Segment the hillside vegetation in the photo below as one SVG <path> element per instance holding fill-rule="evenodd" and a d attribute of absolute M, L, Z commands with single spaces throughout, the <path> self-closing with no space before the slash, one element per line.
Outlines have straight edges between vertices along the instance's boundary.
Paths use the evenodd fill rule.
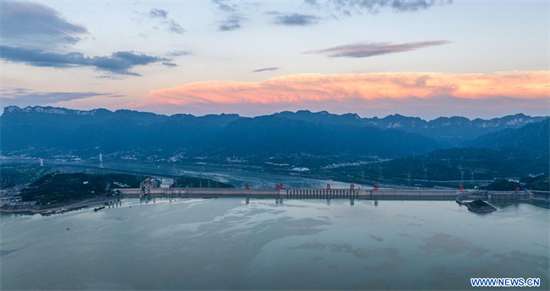
<path fill-rule="evenodd" d="M 331 114 L 325 111 L 314 113 L 309 111 L 285 112 L 251 118 L 230 114 L 198 116 L 179 114 L 170 116 L 125 110 L 112 112 L 104 109 L 85 111 L 48 107 L 34 107 L 20 108 L 12 106 L 6 108 L 0 119 L 1 132 L 0 147 L 3 155 L 71 159 L 96 159 L 100 153 L 111 160 L 151 163 L 207 164 L 320 178 L 332 178 L 347 181 L 386 181 L 391 183 L 422 184 L 420 180 L 435 181 L 480 180 L 485 181 L 497 178 L 519 178 L 549 172 L 550 134 L 548 117 L 534 117 L 518 114 L 488 120 L 459 117 L 442 117 L 429 121 L 418 118 L 393 115 L 382 118 L 362 118 L 355 114 Z M 184 185 L 195 185 L 197 181 L 187 181 Z"/>

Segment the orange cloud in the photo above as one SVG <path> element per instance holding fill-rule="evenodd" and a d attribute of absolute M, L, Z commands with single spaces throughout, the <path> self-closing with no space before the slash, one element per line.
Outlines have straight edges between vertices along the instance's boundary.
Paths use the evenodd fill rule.
<path fill-rule="evenodd" d="M 492 74 L 456 74 L 434 73 L 375 73 L 353 74 L 303 74 L 278 77 L 259 82 L 211 81 L 190 83 L 180 86 L 155 90 L 150 91 L 144 103 L 132 104 L 133 107 L 141 107 L 153 104 L 159 105 L 166 104 L 176 105 L 239 104 L 301 104 L 320 101 L 343 102 L 350 100 L 367 100 L 392 99 L 399 100 L 412 97 L 424 99 L 441 96 L 447 96 L 470 99 L 500 97 L 510 97 L 524 99 L 532 99 L 549 98 L 550 80 L 548 71 L 539 71 L 529 72 L 513 71 L 515 72 L 500 72 Z"/>

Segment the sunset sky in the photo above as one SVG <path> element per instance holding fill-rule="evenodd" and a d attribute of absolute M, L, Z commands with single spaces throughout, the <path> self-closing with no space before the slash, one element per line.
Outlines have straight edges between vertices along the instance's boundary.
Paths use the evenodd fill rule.
<path fill-rule="evenodd" d="M 200 115 L 225 112 L 253 116 L 288 110 L 294 111 L 304 109 L 342 113 L 353 112 L 365 117 L 400 114 L 431 119 L 439 116 L 494 117 L 510 114 L 548 115 L 550 98 L 549 45 L 549 1 L 531 1 L 342 0 L 332 1 L 172 1 L 152 2 L 130 1 L 1 1 L 1 105 L 66 107 L 76 109 L 108 108 L 113 110 L 123 108 L 167 114 L 186 113 Z"/>

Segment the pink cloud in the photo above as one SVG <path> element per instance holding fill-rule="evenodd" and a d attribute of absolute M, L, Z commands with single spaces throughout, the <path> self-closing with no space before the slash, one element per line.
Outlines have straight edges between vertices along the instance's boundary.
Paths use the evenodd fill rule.
<path fill-rule="evenodd" d="M 212 81 L 190 83 L 180 86 L 155 90 L 151 90 L 144 102 L 129 104 L 134 108 L 173 106 L 195 108 L 204 108 L 208 106 L 229 106 L 258 107 L 273 106 L 284 108 L 295 106 L 302 107 L 308 104 L 350 104 L 356 104 L 360 101 L 367 101 L 372 104 L 393 101 L 417 99 L 425 100 L 436 99 L 443 96 L 464 99 L 487 99 L 503 97 L 517 99 L 548 99 L 549 85 L 549 71 L 523 72 L 515 71 L 513 72 L 500 72 L 492 74 L 455 74 L 433 73 L 376 73 L 354 74 L 306 74 L 277 77 L 258 82 Z"/>

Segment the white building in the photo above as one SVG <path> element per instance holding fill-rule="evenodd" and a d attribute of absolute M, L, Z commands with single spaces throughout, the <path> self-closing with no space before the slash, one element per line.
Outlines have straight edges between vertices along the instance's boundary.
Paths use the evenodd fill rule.
<path fill-rule="evenodd" d="M 160 188 L 170 188 L 174 183 L 174 179 L 170 178 L 161 178 L 161 181 Z"/>

